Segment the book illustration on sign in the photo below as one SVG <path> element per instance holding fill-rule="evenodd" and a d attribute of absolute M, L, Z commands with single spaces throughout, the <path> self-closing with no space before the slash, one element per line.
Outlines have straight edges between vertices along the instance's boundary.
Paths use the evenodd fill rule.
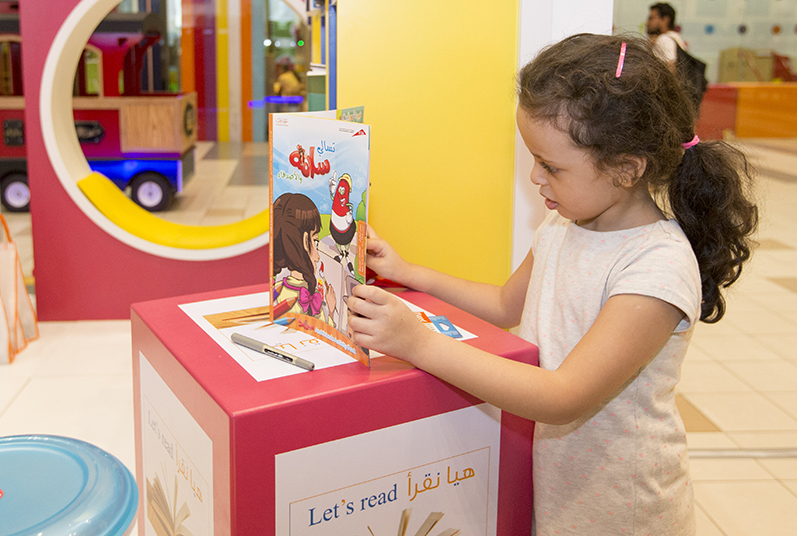
<path fill-rule="evenodd" d="M 431 512 L 414 536 L 429 536 L 432 530 L 444 515 L 442 512 Z M 398 536 L 406 536 L 412 511 L 411 507 L 402 511 L 398 529 Z M 452 529 L 450 527 L 436 536 L 455 536 L 460 533 L 460 529 Z M 371 536 L 376 536 L 373 532 L 370 527 L 367 527 Z"/>
<path fill-rule="evenodd" d="M 440 333 L 456 339 L 461 339 L 463 336 L 450 320 L 444 316 L 440 315 L 434 316 L 430 316 L 422 311 L 415 311 L 416 317 L 420 320 L 423 325 L 432 331 Z"/>
<path fill-rule="evenodd" d="M 156 474 L 152 483 L 146 478 L 147 517 L 158 536 L 192 536 L 192 534 L 183 524 L 191 514 L 188 504 L 184 502 L 178 512 L 176 508 L 178 485 L 178 478 L 175 474 L 174 503 L 170 508 L 168 496 Z"/>
<path fill-rule="evenodd" d="M 242 326 L 260 323 L 270 323 L 271 314 L 269 305 L 261 307 L 255 307 L 247 309 L 204 315 L 204 317 L 214 328 L 219 329 Z"/>
<path fill-rule="evenodd" d="M 348 329 L 348 310 L 346 302 L 354 287 L 365 282 L 365 243 L 369 179 L 370 129 L 367 125 L 297 114 L 271 114 L 269 118 L 271 216 L 270 265 L 271 321 L 288 318 L 290 327 L 313 335 L 361 362 L 370 366 L 369 353 L 355 344 Z"/>

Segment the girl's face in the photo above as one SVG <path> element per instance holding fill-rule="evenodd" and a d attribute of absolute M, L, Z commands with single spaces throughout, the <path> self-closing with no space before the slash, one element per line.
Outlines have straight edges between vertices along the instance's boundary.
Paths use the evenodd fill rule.
<path fill-rule="evenodd" d="M 519 106 L 517 112 L 517 124 L 521 135 L 535 162 L 531 174 L 531 181 L 539 187 L 540 194 L 544 197 L 546 207 L 550 210 L 557 210 L 563 217 L 574 221 L 584 228 L 599 231 L 606 231 L 623 229 L 626 207 L 630 197 L 627 188 L 614 185 L 612 177 L 597 170 L 590 155 L 584 150 L 577 147 L 567 135 L 548 123 L 533 119 Z"/>
<path fill-rule="evenodd" d="M 318 251 L 319 237 L 319 232 L 316 230 L 309 234 L 305 232 L 305 248 L 312 263 L 317 264 L 320 259 L 320 255 Z"/>

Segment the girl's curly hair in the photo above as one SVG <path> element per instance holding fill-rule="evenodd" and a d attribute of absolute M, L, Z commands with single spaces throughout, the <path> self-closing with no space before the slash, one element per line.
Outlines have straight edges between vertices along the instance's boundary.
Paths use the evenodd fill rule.
<path fill-rule="evenodd" d="M 518 79 L 519 106 L 533 119 L 547 122 L 566 133 L 576 145 L 591 153 L 597 169 L 619 177 L 632 157 L 645 158 L 646 166 L 640 180 L 647 184 L 664 210 L 677 220 L 690 242 L 698 261 L 702 283 L 701 320 L 708 323 L 718 322 L 725 313 L 725 300 L 719 289 L 732 285 L 741 275 L 743 263 L 749 259 L 754 243 L 751 237 L 758 225 L 758 208 L 752 200 L 751 189 L 754 172 L 742 152 L 723 141 L 703 141 L 685 151 L 682 144 L 693 140 L 696 112 L 680 81 L 653 52 L 647 40 L 638 37 L 579 34 L 567 38 L 545 49 L 519 72 Z M 622 42 L 627 45 L 621 77 L 615 76 Z"/>

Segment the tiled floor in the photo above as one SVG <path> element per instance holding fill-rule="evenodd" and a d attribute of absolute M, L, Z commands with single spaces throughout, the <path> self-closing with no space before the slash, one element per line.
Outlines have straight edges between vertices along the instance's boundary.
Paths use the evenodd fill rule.
<path fill-rule="evenodd" d="M 686 421 L 698 510 L 698 535 L 703 536 L 784 535 L 797 533 L 797 170 L 797 140 L 752 140 L 744 144 L 763 171 L 759 192 L 762 209 L 761 246 L 739 283 L 730 291 L 728 316 L 716 325 L 699 324 L 677 389 Z M 130 322 L 126 321 L 99 321 L 95 322 L 48 322 L 40 324 L 41 337 L 22 352 L 12 366 L 0 366 L 0 436 L 33 433 L 59 434 L 84 439 L 118 456 L 132 470 L 135 465 L 133 431 Z M 10 214 L 9 223 L 21 249 L 26 271 L 32 267 L 29 218 Z M 226 177 L 235 177 L 235 166 L 227 165 Z"/>
<path fill-rule="evenodd" d="M 252 216 L 268 208 L 269 198 L 269 190 L 268 145 L 264 143 L 215 144 L 211 142 L 198 142 L 195 157 L 197 162 L 195 175 L 186 184 L 183 192 L 177 196 L 171 210 L 158 213 L 159 217 L 172 222 L 188 225 L 220 225 L 235 222 Z"/>

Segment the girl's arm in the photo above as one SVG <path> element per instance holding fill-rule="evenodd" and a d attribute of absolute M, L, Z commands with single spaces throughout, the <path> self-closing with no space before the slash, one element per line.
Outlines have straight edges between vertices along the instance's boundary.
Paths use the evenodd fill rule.
<path fill-rule="evenodd" d="M 410 288 L 424 292 L 466 311 L 499 327 L 508 328 L 516 326 L 520 321 L 533 262 L 531 250 L 519 268 L 514 272 L 503 286 L 474 282 L 452 276 L 427 267 L 411 263 L 405 260 L 383 239 L 369 226 L 366 265 L 382 276 Z"/>
<path fill-rule="evenodd" d="M 553 424 L 566 424 L 581 417 L 618 389 L 658 352 L 684 315 L 678 308 L 658 299 L 639 295 L 616 295 L 607 301 L 593 325 L 556 371 L 550 371 L 493 355 L 425 328 L 402 302 L 384 290 L 375 287 L 357 286 L 348 302 L 349 308 L 360 316 L 349 315 L 349 326 L 354 330 L 354 339 L 358 344 L 404 360 L 477 397 L 506 411 L 533 420 Z"/>

